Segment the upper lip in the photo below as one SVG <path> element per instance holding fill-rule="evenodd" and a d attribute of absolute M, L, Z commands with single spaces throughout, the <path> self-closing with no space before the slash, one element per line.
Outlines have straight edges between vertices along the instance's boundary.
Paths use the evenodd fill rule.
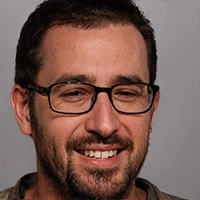
<path fill-rule="evenodd" d="M 77 150 L 82 150 L 82 151 L 86 150 L 101 151 L 107 151 L 111 150 L 124 149 L 124 147 L 118 145 L 114 145 L 100 144 L 90 144 L 92 145 L 87 145 L 83 147 L 77 148 Z"/>

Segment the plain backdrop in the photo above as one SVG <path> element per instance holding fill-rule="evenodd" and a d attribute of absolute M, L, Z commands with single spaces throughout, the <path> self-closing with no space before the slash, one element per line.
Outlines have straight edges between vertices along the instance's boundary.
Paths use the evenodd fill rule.
<path fill-rule="evenodd" d="M 158 52 L 158 74 L 157 83 L 161 88 L 161 98 L 151 137 L 149 153 L 143 169 L 140 176 L 146 178 L 158 186 L 163 191 L 193 200 L 200 200 L 200 0 L 138 0 L 137 3 L 151 20 L 156 33 Z M 14 118 L 9 99 L 10 92 L 13 85 L 14 70 L 15 50 L 21 27 L 40 0 L 0 0 L 0 190 L 13 186 L 20 177 L 26 173 L 32 172 L 36 170 L 34 145 L 30 138 L 23 135 L 19 130 Z"/>

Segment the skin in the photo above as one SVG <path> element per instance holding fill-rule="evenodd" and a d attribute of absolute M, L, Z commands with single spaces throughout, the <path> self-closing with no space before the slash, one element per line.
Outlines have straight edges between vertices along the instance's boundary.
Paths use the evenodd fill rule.
<path fill-rule="evenodd" d="M 27 104 L 26 90 L 15 84 L 11 94 L 11 100 L 17 121 L 22 132 L 26 135 L 32 135 L 37 150 L 37 163 L 38 181 L 36 185 L 26 193 L 26 199 L 62 199 L 62 196 L 48 175 L 45 171 L 42 160 L 42 151 L 40 145 L 44 146 L 46 158 L 54 162 L 55 156 L 58 162 L 57 171 L 65 174 L 60 173 L 61 180 L 60 184 L 65 184 L 66 174 L 68 170 L 69 162 L 72 162 L 72 167 L 84 189 L 100 196 L 104 194 L 109 195 L 117 190 L 123 182 L 124 169 L 128 166 L 134 168 L 139 168 L 145 158 L 148 147 L 149 136 L 153 121 L 155 111 L 158 105 L 159 99 L 159 93 L 157 93 L 154 103 L 150 111 L 144 114 L 130 115 L 118 113 L 112 106 L 106 93 L 100 93 L 93 108 L 89 113 L 77 115 L 64 115 L 53 112 L 49 107 L 47 97 L 36 93 L 34 112 L 40 130 L 34 129 L 29 113 L 30 109 Z M 84 30 L 67 26 L 56 26 L 49 29 L 43 40 L 41 47 L 41 51 L 43 55 L 43 66 L 35 81 L 39 85 L 46 87 L 60 80 L 72 80 L 68 77 L 79 77 L 77 79 L 101 87 L 110 87 L 115 84 L 122 83 L 124 81 L 118 77 L 132 77 L 132 79 L 138 78 L 145 83 L 149 83 L 149 72 L 147 66 L 147 52 L 144 40 L 139 32 L 132 25 L 119 25 L 98 29 L 92 29 Z M 101 141 L 111 137 L 117 136 L 123 141 L 129 141 L 133 146 L 132 150 L 126 142 L 124 146 L 120 143 L 108 144 L 98 143 L 87 144 L 84 146 L 80 146 L 80 150 L 110 150 L 122 148 L 123 150 L 114 157 L 106 159 L 96 159 L 87 157 L 80 154 L 72 146 L 67 153 L 68 144 L 76 139 L 81 141 L 86 138 L 100 138 Z M 125 197 L 132 200 L 146 199 L 146 193 L 140 189 L 134 186 L 134 179 L 131 185 L 126 192 Z M 108 175 L 108 180 L 98 179 L 93 173 L 94 169 L 104 173 L 104 178 Z M 55 146 L 56 152 L 53 154 L 51 146 Z M 43 143 L 39 141 L 40 136 L 39 131 L 40 131 Z M 105 173 L 110 170 L 110 174 Z M 66 189 L 66 193 L 70 191 Z"/>

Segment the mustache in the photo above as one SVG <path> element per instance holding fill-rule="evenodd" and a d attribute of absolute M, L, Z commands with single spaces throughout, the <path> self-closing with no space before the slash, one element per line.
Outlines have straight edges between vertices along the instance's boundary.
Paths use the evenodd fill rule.
<path fill-rule="evenodd" d="M 96 144 L 115 145 L 118 145 L 131 151 L 133 150 L 134 145 L 132 141 L 128 138 L 123 138 L 118 135 L 114 133 L 108 137 L 105 138 L 100 135 L 94 134 L 89 135 L 91 136 L 83 136 L 72 138 L 69 139 L 67 143 L 67 152 L 69 152 L 75 149 L 82 148 L 83 148 L 87 145 Z"/>

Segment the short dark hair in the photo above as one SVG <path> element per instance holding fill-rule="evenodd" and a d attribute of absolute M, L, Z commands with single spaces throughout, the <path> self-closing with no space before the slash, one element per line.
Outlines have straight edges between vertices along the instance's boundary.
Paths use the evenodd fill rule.
<path fill-rule="evenodd" d="M 34 81 L 42 66 L 42 52 L 40 52 L 41 43 L 48 29 L 56 25 L 68 25 L 79 28 L 85 29 L 102 27 L 106 27 L 112 24 L 115 25 L 121 25 L 130 24 L 137 28 L 143 37 L 146 44 L 148 55 L 148 59 L 147 63 L 149 72 L 150 83 L 154 83 L 156 78 L 157 64 L 157 55 L 155 38 L 153 29 L 151 26 L 150 22 L 139 9 L 133 1 L 129 0 L 46 0 L 37 7 L 33 13 L 32 12 L 22 28 L 17 47 L 15 73 L 15 83 L 22 86 Z"/>

